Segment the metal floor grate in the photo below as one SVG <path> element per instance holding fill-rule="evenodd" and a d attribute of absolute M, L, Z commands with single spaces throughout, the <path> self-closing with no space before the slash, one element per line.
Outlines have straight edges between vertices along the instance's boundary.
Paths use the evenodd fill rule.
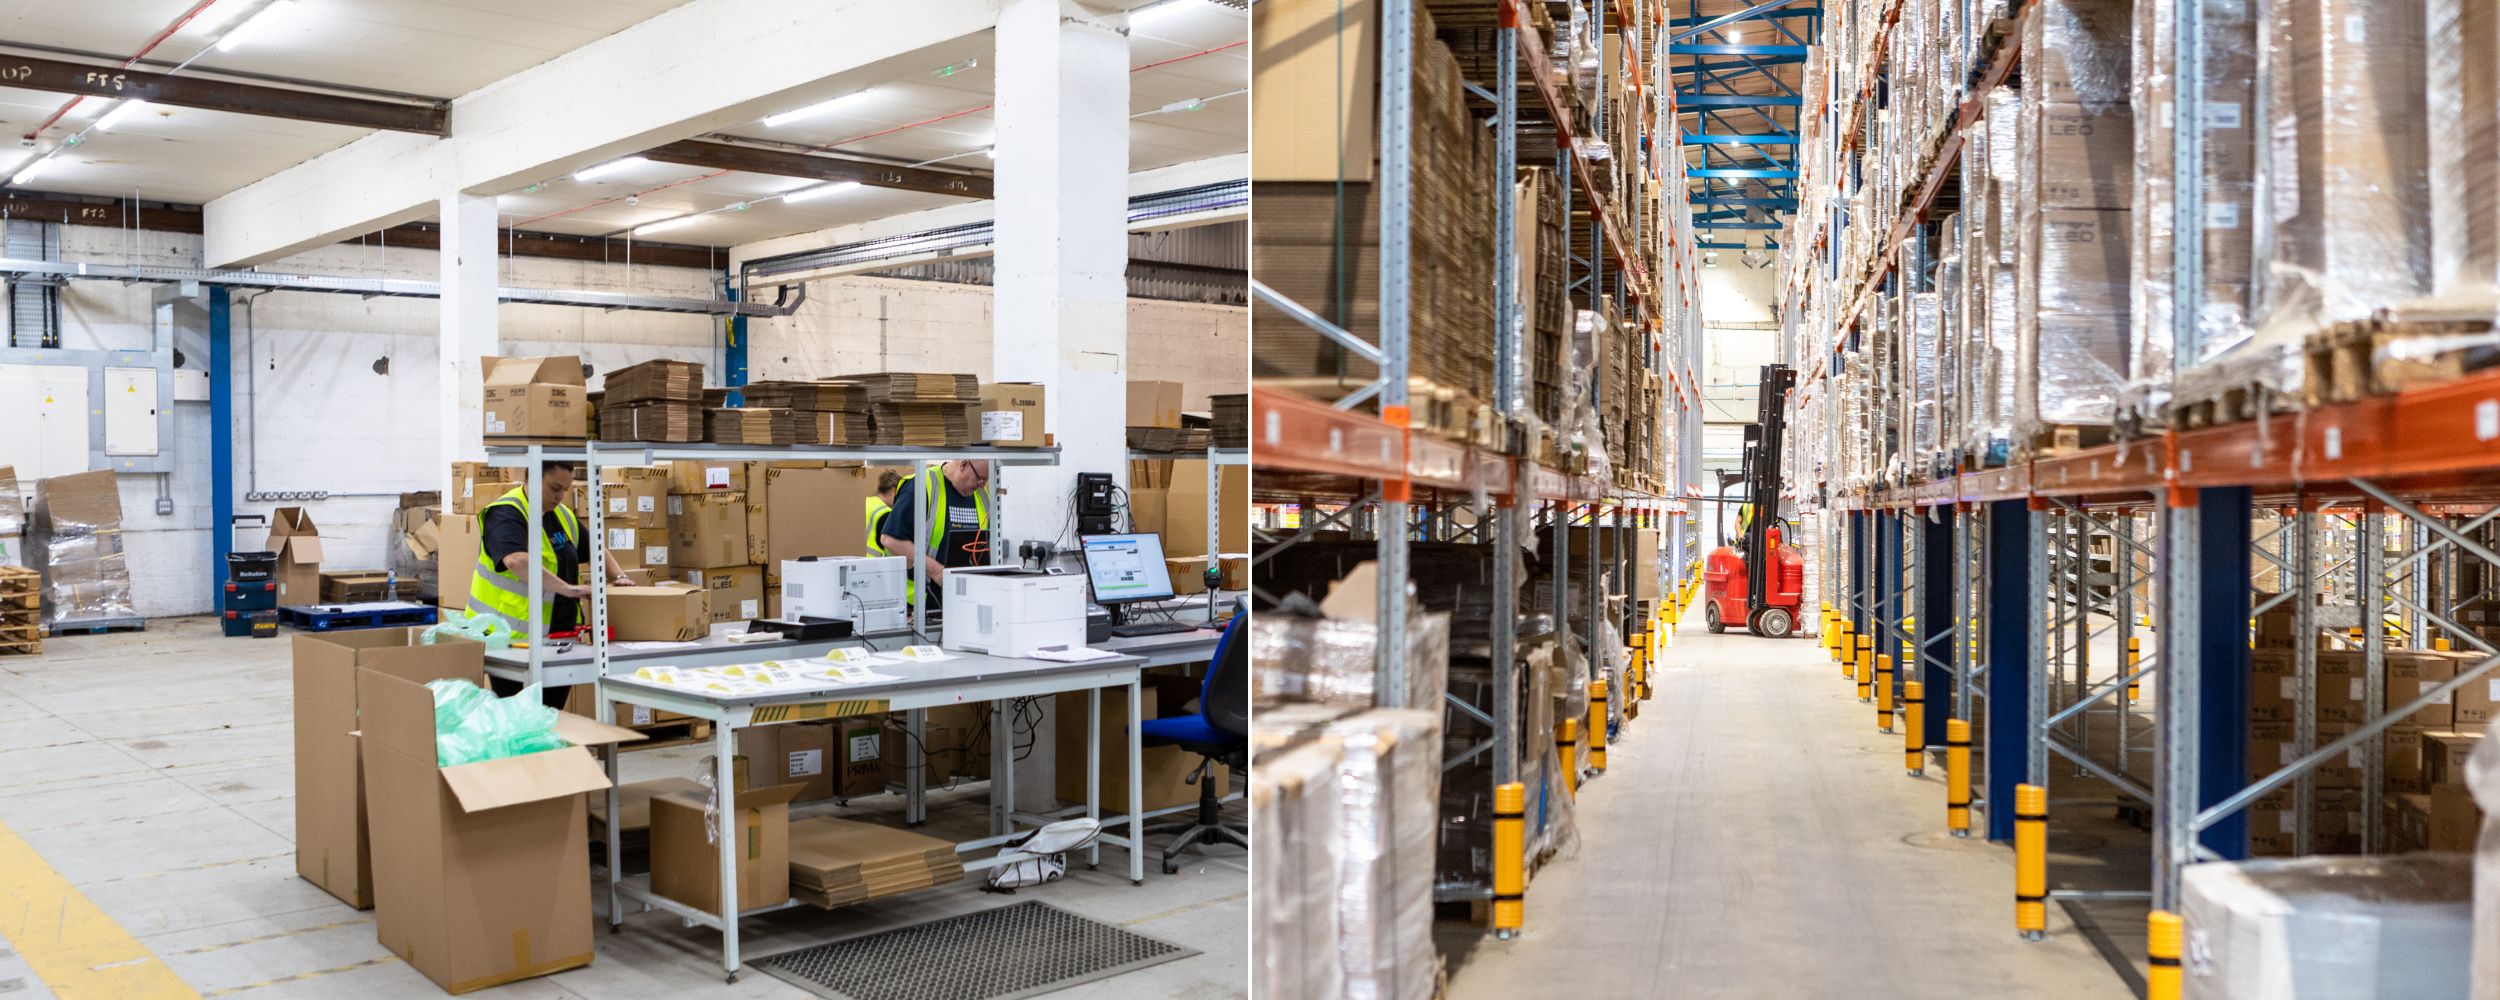
<path fill-rule="evenodd" d="M 781 954 L 755 962 L 756 968 L 817 995 L 838 1000 L 1016 1000 L 1198 954 L 1196 950 L 1145 937 L 1032 900 L 1002 907 L 878 932 Z"/>

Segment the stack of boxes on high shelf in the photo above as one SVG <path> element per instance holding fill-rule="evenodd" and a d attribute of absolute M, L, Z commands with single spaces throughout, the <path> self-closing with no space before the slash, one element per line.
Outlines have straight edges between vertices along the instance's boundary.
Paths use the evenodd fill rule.
<path fill-rule="evenodd" d="M 2500 681 L 2478 680 L 2398 721 L 2380 735 L 2388 793 L 2382 804 L 2386 851 L 2428 850 L 2473 852 L 2483 817 L 2466 785 L 2465 763 L 2500 714 Z M 2296 759 L 2295 611 L 2286 602 L 2256 617 L 2251 672 L 2248 765 L 2250 781 L 2274 773 Z M 2319 608 L 2320 621 L 2339 609 L 2346 621 L 2318 629 L 2314 690 L 2318 747 L 2345 736 L 2366 720 L 2365 653 L 2346 608 Z M 2317 804 L 2313 853 L 2359 853 L 2363 824 L 2364 747 L 2359 746 L 2316 769 Z M 2384 705 L 2392 710 L 2432 690 L 2484 659 L 2480 653 L 2398 648 L 2391 636 L 2382 652 Z M 2252 851 L 2264 857 L 2294 854 L 2294 791 L 2288 784 L 2256 802 L 2248 811 Z M 2500 628 L 2485 627 L 2486 642 L 2500 638 Z"/>
<path fill-rule="evenodd" d="M 1169 574 L 1178 596 L 1205 592 L 1205 573 L 1211 564 L 1220 569 L 1222 590 L 1248 589 L 1248 469 L 1238 464 L 1218 468 L 1217 509 L 1225 512 L 1214 547 L 1210 547 L 1207 525 L 1209 506 L 1207 464 L 1204 459 L 1131 459 L 1126 506 L 1129 532 L 1161 534 Z M 1183 385 L 1172 381 L 1132 380 L 1127 384 L 1128 441 L 1134 451 L 1174 454 L 1203 453 L 1207 447 L 1240 448 L 1247 446 L 1246 394 L 1212 396 L 1213 418 L 1183 412 Z"/>
<path fill-rule="evenodd" d="M 1522 454 L 1550 467 L 1585 473 L 1603 459 L 1618 486 L 1653 490 L 1662 485 L 1665 449 L 1658 379 L 1639 362 L 1648 332 L 1615 312 L 1611 296 L 1577 300 L 1569 290 L 1568 255 L 1590 256 L 1590 229 L 1563 209 L 1567 193 L 1554 169 L 1523 165 L 1516 178 L 1516 222 L 1511 234 L 1494 233 L 1493 138 L 1472 115 L 1462 80 L 1492 78 L 1497 40 L 1491 9 L 1418 8 L 1405 30 L 1415 38 L 1409 309 L 1409 405 L 1413 427 L 1423 433 Z M 1367 342 L 1378 344 L 1377 51 L 1379 6 L 1355 3 L 1341 13 L 1328 5 L 1283 4 L 1254 11 L 1255 88 L 1283 98 L 1258 103 L 1251 179 L 1262 213 L 1252 263 L 1264 284 Z M 1634 190 L 1622 161 L 1640 126 L 1639 98 L 1622 83 L 1620 32 L 1599 29 L 1576 4 L 1573 24 L 1556 23 L 1546 5 L 1531 4 L 1529 30 L 1548 40 L 1554 66 L 1567 68 L 1580 148 L 1618 226 L 1634 244 L 1655 248 L 1663 215 L 1652 211 L 1635 227 L 1627 205 L 1661 197 L 1651 181 Z M 1253 303 L 1253 375 L 1265 385 L 1335 399 L 1377 377 L 1377 368 L 1269 304 Z M 1524 407 L 1514 426 L 1504 426 L 1494 413 L 1493 243 L 1506 237 L 1517 250 Z M 1598 134 L 1600 106 L 1610 109 Z"/>

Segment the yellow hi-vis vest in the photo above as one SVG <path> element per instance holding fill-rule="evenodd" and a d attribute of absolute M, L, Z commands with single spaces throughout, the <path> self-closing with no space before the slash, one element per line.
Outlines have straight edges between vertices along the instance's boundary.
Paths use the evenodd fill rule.
<path fill-rule="evenodd" d="M 872 494 L 865 499 L 866 550 L 869 556 L 882 557 L 890 555 L 881 542 L 882 525 L 892 508 L 887 502 L 880 497 Z"/>
<path fill-rule="evenodd" d="M 492 560 L 483 544 L 485 513 L 499 506 L 509 506 L 526 519 L 526 499 L 522 487 L 515 487 L 482 509 L 478 515 L 480 544 L 478 559 L 469 587 L 469 608 L 478 613 L 496 615 L 522 635 L 530 635 L 530 611 L 527 579 L 511 574 Z M 582 549 L 582 531 L 578 520 L 568 507 L 558 504 L 552 508 L 561 529 L 579 553 Z M 541 547 L 540 565 L 551 575 L 559 572 L 554 540 L 549 538 Z M 554 593 L 546 593 L 546 605 L 539 609 L 542 624 L 552 624 Z M 543 533 L 543 526 L 533 526 Z"/>
<path fill-rule="evenodd" d="M 943 565 L 944 541 L 949 521 L 949 488 L 944 477 L 941 463 L 932 463 L 924 468 L 925 475 L 917 474 L 897 488 L 919 488 L 923 499 L 922 508 L 928 510 L 931 518 L 931 534 L 921 552 L 939 560 Z M 991 527 L 985 492 L 975 492 L 978 529 L 986 531 Z M 916 587 L 906 566 L 905 579 L 907 603 L 917 600 Z M 899 525 L 895 537 L 909 538 L 913 525 Z M 930 481 L 938 483 L 933 502 L 927 485 Z"/>

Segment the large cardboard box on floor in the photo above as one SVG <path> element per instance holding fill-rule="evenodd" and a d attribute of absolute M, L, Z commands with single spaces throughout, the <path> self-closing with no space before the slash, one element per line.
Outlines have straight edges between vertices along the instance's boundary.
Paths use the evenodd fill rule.
<path fill-rule="evenodd" d="M 357 685 L 371 826 L 377 938 L 385 948 L 452 994 L 463 993 L 590 964 L 593 946 L 585 793 L 610 787 L 606 774 L 588 747 L 643 739 L 633 731 L 558 712 L 556 734 L 572 746 L 513 757 L 445 767 L 438 765 L 433 696 L 424 685 L 375 670 L 363 670 Z"/>
<path fill-rule="evenodd" d="M 267 549 L 278 554 L 276 580 L 279 586 L 278 602 L 282 605 L 312 605 L 320 602 L 320 568 L 324 555 L 318 529 L 305 509 L 300 507 L 282 507 L 273 512 L 268 533 Z"/>
<path fill-rule="evenodd" d="M 1088 724 L 1085 692 L 1065 692 L 1057 696 L 1054 791 L 1059 799 L 1071 803 L 1084 803 L 1086 742 L 1098 727 Z M 1101 700 L 1103 711 L 1099 726 L 1101 742 L 1099 787 L 1102 807 L 1106 814 L 1128 809 L 1128 700 L 1116 691 L 1106 690 Z M 1199 788 L 1185 781 L 1202 759 L 1173 746 L 1146 747 L 1140 762 L 1144 808 L 1150 810 L 1196 802 Z M 1230 770 L 1219 765 L 1210 778 L 1219 790 L 1226 788 Z M 1156 698 L 1144 698 L 1146 718 L 1157 717 Z"/>
<path fill-rule="evenodd" d="M 981 401 L 975 430 L 980 443 L 1003 447 L 1041 447 L 1045 444 L 1046 394 L 1043 386 L 1029 383 L 986 383 L 981 386 Z"/>
<path fill-rule="evenodd" d="M 580 440 L 587 437 L 586 392 L 580 359 L 576 356 L 501 358 L 491 356 L 480 359 L 483 376 L 483 436 L 489 443 L 501 440 Z"/>
<path fill-rule="evenodd" d="M 674 495 L 669 498 L 669 566 L 678 571 L 747 565 L 746 509 L 743 494 L 707 494 L 703 495 Z"/>
<path fill-rule="evenodd" d="M 676 792 L 654 797 L 650 803 L 650 834 L 651 886 L 655 893 L 710 913 L 721 908 L 721 873 L 718 848 L 706 822 L 707 793 Z M 804 787 L 796 783 L 738 790 L 727 805 L 737 828 L 733 848 L 736 879 L 736 905 L 740 911 L 783 903 L 790 898 L 789 855 L 789 805 Z"/>
<path fill-rule="evenodd" d="M 1173 381 L 1132 380 L 1127 383 L 1126 427 L 1143 427 L 1179 428 L 1183 426 L 1181 420 L 1183 389 L 1182 383 Z"/>
<path fill-rule="evenodd" d="M 609 622 L 615 641 L 690 641 L 707 636 L 713 620 L 708 591 L 699 586 L 669 580 L 649 586 L 614 586 L 609 589 Z"/>
<path fill-rule="evenodd" d="M 811 802 L 833 797 L 838 769 L 835 759 L 836 725 L 828 720 L 749 727 L 737 732 L 738 754 L 748 759 L 755 778 L 767 785 L 791 785 L 799 789 L 791 802 Z"/>
<path fill-rule="evenodd" d="M 482 542 L 479 518 L 473 515 L 446 517 L 437 523 L 439 595 L 436 601 L 441 608 L 452 610 L 465 610 Z"/>
<path fill-rule="evenodd" d="M 370 908 L 373 900 L 365 786 L 359 756 L 357 703 L 360 670 L 378 671 L 416 682 L 482 675 L 483 644 L 464 640 L 422 644 L 418 627 L 297 634 L 294 640 L 292 675 L 295 769 L 297 874 L 358 909 Z"/>

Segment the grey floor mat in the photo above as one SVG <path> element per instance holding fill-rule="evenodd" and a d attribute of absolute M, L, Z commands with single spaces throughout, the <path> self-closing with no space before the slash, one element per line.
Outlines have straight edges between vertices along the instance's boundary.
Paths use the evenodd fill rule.
<path fill-rule="evenodd" d="M 1034 900 L 897 928 L 779 954 L 753 963 L 758 969 L 819 996 L 840 1000 L 1012 1000 L 1041 994 L 1198 954 L 1195 950 L 1136 934 Z"/>

